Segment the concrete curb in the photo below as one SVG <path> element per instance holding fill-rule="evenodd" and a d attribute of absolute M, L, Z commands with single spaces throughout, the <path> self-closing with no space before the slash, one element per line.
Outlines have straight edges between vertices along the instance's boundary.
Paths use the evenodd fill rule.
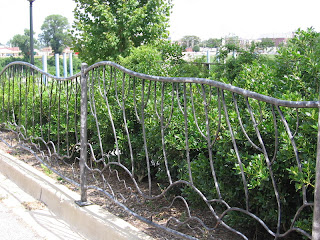
<path fill-rule="evenodd" d="M 47 205 L 47 207 L 59 217 L 72 226 L 73 230 L 81 234 L 88 239 L 97 240 L 109 240 L 114 239 L 118 240 L 125 239 L 139 240 L 137 239 L 152 240 L 152 238 L 125 221 L 119 218 L 96 205 L 92 205 L 84 207 L 79 207 L 74 201 L 80 199 L 80 195 L 70 190 L 66 187 L 57 183 L 51 178 L 47 176 L 43 173 L 35 169 L 23 162 L 0 150 L 0 172 L 17 184 L 20 188 L 33 197 Z"/>

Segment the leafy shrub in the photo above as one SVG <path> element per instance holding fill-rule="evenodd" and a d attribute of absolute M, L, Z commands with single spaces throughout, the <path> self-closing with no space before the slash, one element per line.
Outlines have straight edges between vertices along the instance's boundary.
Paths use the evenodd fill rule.
<path fill-rule="evenodd" d="M 94 71 L 89 77 L 92 84 L 89 91 L 94 96 L 89 99 L 90 113 L 88 117 L 88 136 L 98 158 L 106 158 L 105 154 L 119 148 L 123 153 L 124 165 L 133 171 L 141 182 L 147 176 L 145 142 L 152 164 L 152 177 L 162 186 L 166 186 L 167 175 L 163 150 L 164 144 L 172 180 L 190 180 L 192 175 L 192 180 L 199 190 L 210 199 L 220 199 L 220 195 L 231 206 L 245 208 L 246 202 L 241 170 L 242 166 L 247 183 L 250 211 L 258 216 L 273 230 L 277 224 L 278 206 L 275 196 L 270 169 L 266 163 L 266 158 L 272 161 L 272 173 L 281 199 L 282 221 L 281 232 L 289 228 L 294 215 L 301 204 L 301 189 L 306 188 L 306 198 L 311 199 L 314 193 L 315 159 L 317 134 L 316 129 L 318 114 L 316 110 L 278 108 L 272 105 L 228 93 L 219 92 L 208 86 L 183 84 L 162 83 L 140 80 L 123 75 L 111 67 L 104 67 Z M 222 50 L 219 63 L 217 63 L 210 74 L 216 79 L 242 88 L 285 100 L 317 100 L 319 92 L 319 35 L 311 29 L 306 31 L 298 30 L 293 39 L 279 50 L 279 54 L 272 60 L 256 54 L 253 46 L 248 50 L 229 48 Z M 185 64 L 179 57 L 179 49 L 174 46 L 150 46 L 146 45 L 133 50 L 128 57 L 120 59 L 120 63 L 131 70 L 153 75 L 207 77 L 209 73 L 197 65 Z M 23 106 L 29 111 L 33 108 L 42 110 L 35 113 L 33 118 L 24 118 L 18 119 L 31 127 L 36 122 L 35 128 L 27 128 L 40 134 L 48 132 L 55 142 L 59 142 L 53 136 L 58 132 L 62 135 L 72 131 L 77 139 L 77 128 L 68 128 L 65 118 L 55 119 L 55 128 L 46 124 L 60 112 L 61 117 L 67 112 L 65 105 L 59 111 L 56 106 L 57 101 L 69 102 L 68 111 L 77 113 L 79 105 L 74 104 L 79 100 L 77 96 L 67 99 L 65 95 L 56 94 L 62 89 L 66 92 L 67 84 L 52 88 L 54 102 L 36 101 L 35 107 L 29 102 Z M 226 215 L 225 219 L 228 224 L 244 231 L 251 237 L 264 229 L 258 223 L 237 212 Z M 177 191 L 195 206 L 202 207 L 207 204 L 189 186 L 182 186 Z M 311 231 L 312 213 L 310 209 L 304 209 L 295 225 L 306 231 Z M 286 132 L 285 122 L 294 134 L 294 138 L 301 164 L 300 172 L 290 135 Z M 196 123 L 207 123 L 216 144 L 208 148 L 208 140 L 201 135 L 207 131 L 205 124 Z M 255 124 L 258 128 L 268 156 L 264 155 L 258 148 L 248 141 L 248 137 L 261 148 Z M 41 88 L 32 89 L 31 84 L 27 90 L 34 99 L 41 99 Z M 6 109 L 10 116 L 19 112 L 19 98 L 15 97 L 15 109 Z M 226 120 L 228 116 L 238 149 L 238 153 L 231 140 L 231 132 Z M 133 155 L 138 159 L 132 166 L 127 130 L 129 132 Z M 188 130 L 188 137 L 189 156 L 186 157 L 185 126 Z M 165 110 L 162 123 L 157 115 L 161 109 L 161 101 Z M 227 58 L 227 54 L 234 50 L 238 50 L 238 57 Z M 225 210 L 225 206 L 217 202 L 216 206 L 219 213 Z M 61 141 L 61 150 L 65 152 L 68 148 L 65 141 Z M 226 106 L 217 107 L 223 95 Z M 162 133 L 160 124 L 166 124 L 170 119 L 170 123 Z M 68 119 L 70 124 L 76 120 L 76 113 Z M 238 114 L 246 130 L 247 136 L 243 132 Z M 210 96 L 209 104 L 204 103 L 204 96 Z M 43 125 L 40 129 L 37 124 L 41 116 Z M 142 125 L 142 112 L 148 124 Z M 111 156 L 105 161 L 115 161 L 116 156 Z M 219 183 L 219 189 L 213 180 L 214 174 Z M 235 98 L 239 107 L 238 113 L 235 107 Z M 124 123 L 124 113 L 127 122 L 128 130 Z M 237 153 L 242 160 L 242 165 L 239 163 Z M 278 129 L 278 143 L 276 139 L 276 129 Z M 5 85 L 5 91 L 9 91 L 9 86 Z M 184 100 L 188 106 L 183 109 Z M 149 104 L 143 105 L 147 98 Z M 188 112 L 186 118 L 182 111 Z M 123 112 L 122 105 L 127 106 Z M 170 110 L 174 117 L 170 118 Z M 38 94 L 32 95 L 33 90 Z M 103 150 L 99 142 L 103 143 Z M 221 111 L 221 120 L 218 116 Z M 113 129 L 112 124 L 118 128 Z M 185 161 L 189 157 L 190 162 Z"/>

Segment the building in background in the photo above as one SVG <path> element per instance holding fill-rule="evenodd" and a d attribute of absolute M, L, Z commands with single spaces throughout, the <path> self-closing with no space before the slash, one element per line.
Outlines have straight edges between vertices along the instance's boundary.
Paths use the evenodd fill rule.
<path fill-rule="evenodd" d="M 0 45 L 0 57 L 17 57 L 21 56 L 21 49 L 20 51 L 19 47 L 9 47 L 2 45 Z"/>

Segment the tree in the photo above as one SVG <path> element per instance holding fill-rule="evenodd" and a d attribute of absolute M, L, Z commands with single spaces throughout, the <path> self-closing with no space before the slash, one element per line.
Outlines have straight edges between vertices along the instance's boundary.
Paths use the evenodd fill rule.
<path fill-rule="evenodd" d="M 157 50 L 157 48 L 153 46 L 147 45 L 142 45 L 142 46 L 135 48 L 131 51 L 130 55 L 124 58 L 120 57 L 120 62 L 122 66 L 124 66 L 129 69 L 137 72 L 142 73 L 153 75 L 163 75 L 164 71 L 164 67 L 162 65 L 162 60 L 161 52 Z"/>
<path fill-rule="evenodd" d="M 270 38 L 263 38 L 260 40 L 262 41 L 256 44 L 258 48 L 266 49 L 266 48 L 270 47 L 274 47 L 275 45 L 274 41 Z"/>
<path fill-rule="evenodd" d="M 239 50 L 240 45 L 240 41 L 238 36 L 232 35 L 228 36 L 226 36 L 224 40 L 225 41 L 223 45 L 232 51 L 236 51 Z"/>
<path fill-rule="evenodd" d="M 171 64 L 176 64 L 181 62 L 182 61 L 183 53 L 183 48 L 176 42 L 172 42 L 168 40 L 161 39 L 155 43 L 155 45 L 157 48 L 157 50 L 161 52 L 162 57 L 162 61 Z"/>
<path fill-rule="evenodd" d="M 181 40 L 182 46 L 185 48 L 192 47 L 192 48 L 197 45 L 201 42 L 201 39 L 199 37 L 192 35 L 186 35 L 188 36 L 184 36 Z"/>
<path fill-rule="evenodd" d="M 195 52 L 199 52 L 200 50 L 200 49 L 199 45 L 195 45 L 192 50 Z"/>
<path fill-rule="evenodd" d="M 281 46 L 276 57 L 277 63 L 276 67 L 277 69 L 277 75 L 280 79 L 285 77 L 286 81 L 281 81 L 277 84 L 283 89 L 288 89 L 289 92 L 298 92 L 308 100 L 318 100 L 320 76 L 320 33 L 315 31 L 312 27 L 306 30 L 298 29 L 295 33 L 292 39 L 291 38 L 285 46 Z"/>
<path fill-rule="evenodd" d="M 211 38 L 202 42 L 204 46 L 205 45 L 206 47 L 213 48 L 217 48 L 221 46 L 222 44 L 222 39 Z"/>
<path fill-rule="evenodd" d="M 75 18 L 73 36 L 73 42 L 75 51 L 79 52 L 79 57 L 91 64 L 99 60 L 104 60 L 108 58 L 115 61 L 120 55 L 124 57 L 129 54 L 132 47 L 137 47 L 143 44 L 153 43 L 157 39 L 166 38 L 168 23 L 171 6 L 172 8 L 171 0 L 111 0 L 107 1 L 103 0 L 87 1 L 89 0 L 76 0 L 77 6 L 75 10 Z"/>
<path fill-rule="evenodd" d="M 51 15 L 46 17 L 44 22 L 42 26 L 41 25 L 42 34 L 39 35 L 40 40 L 45 44 L 52 47 L 54 53 L 61 53 L 65 47 L 69 45 L 71 41 L 70 40 L 70 36 L 68 32 L 69 26 L 69 24 L 67 18 L 60 15 Z"/>
<path fill-rule="evenodd" d="M 17 47 L 19 47 L 24 57 L 25 58 L 27 59 L 30 55 L 30 31 L 29 29 L 25 29 L 23 35 L 19 34 L 14 35 L 14 36 L 9 42 L 12 46 Z M 37 44 L 37 43 L 36 39 L 34 43 Z"/>

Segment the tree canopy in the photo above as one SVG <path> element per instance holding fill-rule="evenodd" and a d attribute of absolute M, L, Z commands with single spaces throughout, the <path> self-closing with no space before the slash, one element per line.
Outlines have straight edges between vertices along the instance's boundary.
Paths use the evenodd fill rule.
<path fill-rule="evenodd" d="M 23 35 L 19 34 L 14 35 L 12 39 L 9 42 L 12 46 L 17 47 L 20 49 L 24 57 L 27 58 L 30 56 L 30 31 L 29 29 L 25 29 Z M 37 42 L 35 39 L 35 44 L 37 44 Z"/>
<path fill-rule="evenodd" d="M 60 15 L 51 15 L 46 17 L 42 26 L 41 25 L 42 34 L 39 35 L 39 39 L 47 46 L 51 46 L 54 53 L 58 53 L 60 54 L 63 50 L 70 42 L 70 36 L 68 32 L 69 26 L 69 24 L 67 18 Z"/>
<path fill-rule="evenodd" d="M 264 49 L 270 47 L 274 47 L 275 45 L 274 41 L 270 38 L 263 38 L 262 37 L 261 42 L 257 43 L 257 47 Z"/>
<path fill-rule="evenodd" d="M 188 35 L 184 36 L 181 40 L 182 46 L 185 48 L 192 47 L 192 48 L 197 45 L 201 42 L 201 39 L 199 37 L 192 35 Z"/>
<path fill-rule="evenodd" d="M 75 11 L 75 18 L 73 34 L 73 42 L 75 51 L 79 52 L 79 56 L 88 63 L 92 63 L 96 61 L 109 59 L 114 60 L 121 56 L 127 56 L 132 47 L 137 47 L 143 44 L 153 43 L 156 40 L 161 39 L 166 37 L 169 17 L 172 5 L 171 0 L 111 0 L 107 1 L 103 0 L 96 0 L 92 1 L 86 0 L 75 0 L 77 4 Z"/>
<path fill-rule="evenodd" d="M 215 38 L 209 38 L 209 39 L 202 42 L 202 44 L 206 46 L 207 47 L 212 48 L 216 48 L 221 46 L 222 44 L 222 39 L 220 38 L 221 39 Z"/>

